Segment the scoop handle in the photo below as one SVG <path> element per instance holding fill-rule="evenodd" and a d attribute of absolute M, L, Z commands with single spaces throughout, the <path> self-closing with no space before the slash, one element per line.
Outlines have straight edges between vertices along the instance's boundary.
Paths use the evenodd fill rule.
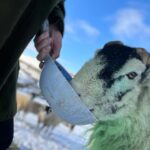
<path fill-rule="evenodd" d="M 54 62 L 63 75 L 66 79 L 66 80 L 70 82 L 72 79 L 72 77 L 61 64 L 57 61 L 52 60 L 50 61 L 54 61 Z M 44 32 L 48 31 L 49 33 L 50 29 L 49 24 L 49 21 L 46 19 L 42 24 L 41 28 L 38 34 L 36 35 L 38 36 Z M 46 61 L 49 59 L 52 59 L 50 55 L 49 57 L 47 57 L 43 60 Z"/>

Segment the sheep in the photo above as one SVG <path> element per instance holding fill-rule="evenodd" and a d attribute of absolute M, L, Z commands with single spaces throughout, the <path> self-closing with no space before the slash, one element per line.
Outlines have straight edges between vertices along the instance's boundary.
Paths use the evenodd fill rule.
<path fill-rule="evenodd" d="M 25 110 L 28 105 L 30 101 L 32 96 L 29 94 L 17 92 L 16 96 L 17 110 L 18 111 Z"/>
<path fill-rule="evenodd" d="M 73 131 L 75 127 L 76 126 L 67 122 L 63 122 L 64 125 L 68 127 L 70 132 L 74 132 Z"/>
<path fill-rule="evenodd" d="M 35 114 L 39 114 L 38 113 L 43 110 L 44 111 L 47 106 L 47 105 L 42 104 L 38 102 L 32 100 L 33 98 L 34 97 L 29 94 L 17 92 L 17 110 L 20 111 L 22 110 L 24 113 L 31 112 Z"/>
<path fill-rule="evenodd" d="M 45 127 L 45 129 L 47 132 L 47 133 L 51 134 L 51 133 L 56 126 L 60 123 L 61 123 L 61 119 L 54 113 L 52 112 L 48 113 L 45 111 L 40 111 L 38 114 L 38 124 L 42 124 L 42 127 L 43 131 Z M 50 132 L 47 131 L 50 129 Z"/>
<path fill-rule="evenodd" d="M 71 84 L 75 90 L 79 95 L 82 101 L 96 117 L 97 121 L 93 126 L 89 140 L 87 148 L 90 150 L 150 150 L 150 86 L 150 54 L 146 50 L 142 48 L 138 48 L 130 47 L 125 45 L 121 42 L 115 42 L 107 43 L 102 49 L 98 50 L 93 58 L 87 62 L 75 76 L 71 83 Z"/>
<path fill-rule="evenodd" d="M 51 129 L 51 133 L 52 131 L 55 127 L 61 123 L 62 123 L 69 128 L 70 132 L 72 132 L 75 126 L 76 125 L 73 125 L 64 121 L 57 116 L 54 112 L 50 111 L 47 109 L 49 107 L 46 107 L 46 111 L 42 111 L 42 109 L 38 114 L 38 122 L 39 126 L 41 123 L 43 129 L 44 128 L 48 128 L 46 129 L 50 128 Z"/>
<path fill-rule="evenodd" d="M 24 108 L 24 112 L 31 112 L 35 114 L 37 114 L 42 110 L 44 110 L 46 106 L 42 105 L 37 102 L 33 101 L 30 101 L 27 106 L 27 107 Z"/>

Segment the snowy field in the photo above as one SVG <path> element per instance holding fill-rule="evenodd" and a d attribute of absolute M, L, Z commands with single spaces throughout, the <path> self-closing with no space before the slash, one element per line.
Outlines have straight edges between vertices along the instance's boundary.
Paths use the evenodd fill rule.
<path fill-rule="evenodd" d="M 76 126 L 73 131 L 70 131 L 69 128 L 61 124 L 56 127 L 55 127 L 53 131 L 50 131 L 50 127 L 48 132 L 48 129 L 38 127 L 36 116 L 35 114 L 30 113 L 26 115 L 22 117 L 24 118 L 23 120 L 21 115 L 21 118 L 20 116 L 15 118 L 15 126 L 14 143 L 18 146 L 19 150 L 86 150 L 86 147 L 85 149 L 87 139 L 86 132 L 89 127 L 90 126 Z"/>
<path fill-rule="evenodd" d="M 17 113 L 16 118 L 15 116 L 14 133 L 13 148 L 9 149 L 12 150 L 86 150 L 86 145 L 88 137 L 87 133 L 85 132 L 88 130 L 89 126 L 75 126 L 74 130 L 70 132 L 70 128 L 61 123 L 52 130 L 51 129 L 50 131 L 51 127 L 43 128 L 39 127 L 38 120 L 38 115 L 37 117 L 38 112 L 36 113 L 31 113 L 34 111 L 30 110 L 32 112 L 27 112 L 25 115 L 21 112 Z M 39 78 L 41 70 L 39 70 L 38 64 L 40 63 L 35 64 L 35 60 L 31 61 L 31 58 L 26 57 L 24 56 L 20 61 L 20 70 L 17 85 L 17 90 L 18 92 L 27 94 L 31 96 L 30 102 L 37 102 L 42 105 L 44 106 L 48 103 L 43 99 L 38 83 L 39 85 Z M 25 96 L 19 98 L 20 102 L 25 100 Z M 28 96 L 26 96 L 27 100 Z"/>

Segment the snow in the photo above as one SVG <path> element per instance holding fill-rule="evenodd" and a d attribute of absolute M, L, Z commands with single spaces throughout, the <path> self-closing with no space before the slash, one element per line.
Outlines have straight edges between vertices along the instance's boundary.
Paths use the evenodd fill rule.
<path fill-rule="evenodd" d="M 90 125 L 84 126 L 75 126 L 74 130 L 70 131 L 69 127 L 68 127 L 61 123 L 52 130 L 51 131 L 51 127 L 47 127 L 42 128 L 42 126 L 38 124 L 38 120 L 37 115 L 30 112 L 26 113 L 20 112 L 15 116 L 14 129 L 14 138 L 13 142 L 15 146 L 16 144 L 19 150 L 86 150 L 86 145 L 89 135 L 89 133 L 85 132 L 91 127 Z M 21 67 L 20 70 L 18 81 L 18 91 L 21 92 L 29 93 L 30 95 L 34 95 L 33 100 L 41 104 L 42 105 L 47 105 L 47 103 L 41 94 L 38 84 L 38 79 L 34 78 L 29 74 L 25 71 L 26 67 L 25 66 L 23 70 Z M 31 67 L 33 72 L 37 69 L 37 65 L 34 70 L 34 65 Z M 28 62 L 26 59 L 23 60 Z M 26 63 L 23 64 L 26 65 Z"/>
<path fill-rule="evenodd" d="M 13 142 L 19 147 L 19 150 L 86 150 L 86 140 L 85 133 L 88 127 L 88 126 L 84 128 L 84 126 L 76 126 L 73 132 L 70 132 L 68 128 L 62 124 L 59 125 L 50 132 L 50 128 L 45 130 L 45 129 L 42 128 L 42 129 L 38 126 L 36 118 L 36 115 L 31 113 L 29 113 L 24 116 L 22 113 L 22 115 L 18 115 L 15 117 L 14 140 Z"/>
<path fill-rule="evenodd" d="M 29 74 L 28 76 L 23 70 L 20 70 L 19 73 L 18 79 L 18 83 L 23 84 L 27 84 L 25 85 L 30 84 L 34 84 L 35 81 L 31 78 L 29 78 Z"/>

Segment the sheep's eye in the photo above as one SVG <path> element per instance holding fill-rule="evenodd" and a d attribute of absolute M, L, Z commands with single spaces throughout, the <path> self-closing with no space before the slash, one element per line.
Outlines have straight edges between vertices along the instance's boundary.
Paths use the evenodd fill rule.
<path fill-rule="evenodd" d="M 130 79 L 134 79 L 138 74 L 135 72 L 131 72 L 127 74 L 127 77 Z"/>

